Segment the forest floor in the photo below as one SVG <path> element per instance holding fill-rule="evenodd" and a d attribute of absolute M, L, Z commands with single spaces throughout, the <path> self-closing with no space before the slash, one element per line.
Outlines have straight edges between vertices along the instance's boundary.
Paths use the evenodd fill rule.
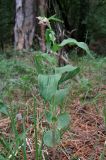
<path fill-rule="evenodd" d="M 106 160 L 106 58 L 97 58 L 94 60 L 89 59 L 86 57 L 81 58 L 75 57 L 71 60 L 72 64 L 80 67 L 80 72 L 78 76 L 75 80 L 72 80 L 70 93 L 65 104 L 64 104 L 68 113 L 70 113 L 70 117 L 71 121 L 69 129 L 65 133 L 62 138 L 61 143 L 57 146 L 55 159 L 58 160 Z M 25 55 L 15 55 L 10 58 L 6 56 L 1 56 L 0 59 L 0 156 L 0 160 L 4 160 L 8 157 L 7 159 L 11 159 L 11 149 L 15 148 L 16 143 L 18 142 L 13 133 L 12 128 L 11 117 L 9 119 L 7 112 L 7 108 L 12 111 L 14 119 L 16 115 L 24 115 L 24 129 L 25 131 L 22 135 L 22 121 L 17 121 L 15 128 L 18 132 L 19 135 L 26 137 L 26 141 L 27 151 L 26 149 L 27 156 L 27 160 L 35 160 L 34 151 L 35 146 L 34 143 L 34 130 L 32 116 L 33 118 L 33 105 L 34 107 L 33 95 L 37 96 L 36 97 L 37 109 L 37 117 L 38 119 L 37 124 L 39 144 L 41 143 L 42 139 L 41 137 L 46 126 L 47 125 L 45 119 L 42 115 L 43 115 L 43 102 L 37 90 L 37 83 L 36 72 L 33 59 L 34 55 L 27 54 Z M 42 145 L 42 150 L 43 160 L 52 160 L 52 149 Z M 16 160 L 21 160 L 25 159 L 24 151 L 18 147 L 15 151 L 16 151 Z"/>

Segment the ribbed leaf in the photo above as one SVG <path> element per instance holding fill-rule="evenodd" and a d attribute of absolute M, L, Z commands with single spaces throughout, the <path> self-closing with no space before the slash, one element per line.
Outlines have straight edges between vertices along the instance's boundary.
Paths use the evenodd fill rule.
<path fill-rule="evenodd" d="M 2 102 L 0 102 L 0 112 L 6 115 L 8 115 L 8 110 L 6 105 Z"/>
<path fill-rule="evenodd" d="M 44 135 L 43 140 L 45 145 L 47 145 L 49 147 L 53 147 L 54 145 L 53 135 L 52 130 L 49 130 L 45 132 Z M 55 136 L 55 142 L 57 145 L 60 141 L 60 132 L 57 130 L 56 129 Z"/>
<path fill-rule="evenodd" d="M 78 73 L 79 73 L 80 70 L 79 67 L 74 67 L 70 65 L 65 65 L 67 66 L 60 67 L 56 67 L 55 70 L 56 75 L 57 73 L 60 74 L 58 73 L 62 74 L 62 76 L 59 82 L 60 83 L 61 83 L 73 77 Z"/>
<path fill-rule="evenodd" d="M 78 41 L 72 38 L 67 38 L 69 39 L 64 39 L 59 46 L 62 47 L 68 44 L 72 46 L 76 45 L 77 46 L 86 51 L 86 52 L 89 56 L 93 58 L 93 56 L 92 56 L 88 47 L 86 43 L 82 42 L 78 42 Z"/>
<path fill-rule="evenodd" d="M 49 75 L 42 75 L 41 73 L 38 77 L 38 80 L 40 91 L 41 96 L 46 100 L 51 100 L 52 96 L 56 94 L 54 93 L 56 93 L 58 84 L 61 77 L 61 74 Z"/>
<path fill-rule="evenodd" d="M 53 98 L 53 102 L 52 103 L 56 106 L 61 105 L 63 102 L 65 98 L 69 91 L 69 90 L 70 89 L 67 88 L 63 89 L 57 90 Z"/>
<path fill-rule="evenodd" d="M 64 113 L 60 115 L 59 116 L 57 122 L 57 128 L 60 130 L 68 126 L 70 122 L 70 118 L 68 113 Z"/>

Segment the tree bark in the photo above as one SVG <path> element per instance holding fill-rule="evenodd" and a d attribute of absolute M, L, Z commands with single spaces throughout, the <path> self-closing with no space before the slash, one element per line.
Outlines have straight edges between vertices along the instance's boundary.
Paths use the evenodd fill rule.
<path fill-rule="evenodd" d="M 87 22 L 85 21 L 87 21 L 87 17 L 89 13 L 89 0 L 84 0 L 86 1 L 80 0 L 80 11 L 79 15 L 80 13 L 79 17 L 80 15 L 79 19 L 79 23 L 77 33 L 78 37 L 76 38 L 80 41 L 86 41 L 87 26 Z"/>
<path fill-rule="evenodd" d="M 31 47 L 33 40 L 35 28 L 35 14 L 34 12 L 35 8 L 34 10 L 35 5 L 34 0 L 16 0 L 16 15 L 14 31 L 15 45 L 15 47 L 17 50 L 28 49 Z"/>
<path fill-rule="evenodd" d="M 47 0 L 39 0 L 39 8 L 40 16 L 42 17 L 46 17 L 47 15 Z M 42 52 L 45 52 L 46 50 L 45 37 L 45 29 L 46 27 L 43 23 L 41 24 L 40 25 L 41 39 L 41 46 Z"/>

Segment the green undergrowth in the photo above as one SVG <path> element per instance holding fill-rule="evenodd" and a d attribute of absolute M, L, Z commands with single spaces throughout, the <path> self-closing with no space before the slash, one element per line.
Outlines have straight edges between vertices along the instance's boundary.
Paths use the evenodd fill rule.
<path fill-rule="evenodd" d="M 1 124 L 0 133 L 0 159 L 9 160 L 16 160 L 21 159 L 25 160 L 30 159 L 27 157 L 36 158 L 36 160 L 41 160 L 48 156 L 50 148 L 53 160 L 57 159 L 56 158 L 56 152 L 63 149 L 60 144 L 61 144 L 63 136 L 67 131 L 70 131 L 71 123 L 70 106 L 68 109 L 68 99 L 71 99 L 70 103 L 77 98 L 82 104 L 88 104 L 93 105 L 96 109 L 97 113 L 100 114 L 99 103 L 100 98 L 102 98 L 102 115 L 104 122 L 106 128 L 106 115 L 105 100 L 106 96 L 104 92 L 106 88 L 106 58 L 94 58 L 94 55 L 90 51 L 86 43 L 78 41 L 72 38 L 64 39 L 59 45 L 57 42 L 55 33 L 52 29 L 50 23 L 53 19 L 53 21 L 60 21 L 54 15 L 49 18 L 43 17 L 37 17 L 40 23 L 42 24 L 46 22 L 48 26 L 45 33 L 45 37 L 46 53 L 40 51 L 36 52 L 26 51 L 21 52 L 7 51 L 4 55 L 0 56 L 0 126 Z M 60 51 L 67 45 L 80 48 L 87 56 L 79 57 L 78 58 L 77 54 L 71 56 L 70 59 L 64 59 L 69 62 L 64 66 L 58 65 L 58 58 L 62 59 L 66 58 L 62 55 L 58 55 L 62 52 Z M 102 155 L 101 157 L 104 157 L 104 149 Z M 72 160 L 72 154 L 69 159 Z M 5 123 L 9 124 L 5 127 Z"/>
<path fill-rule="evenodd" d="M 0 56 L 0 108 L 0 119 L 7 117 L 9 113 L 11 118 L 12 123 L 11 125 L 12 131 L 11 129 L 10 133 L 15 133 L 15 137 L 13 139 L 10 134 L 9 137 L 5 139 L 5 134 L 4 136 L 0 130 L 0 136 L 2 135 L 2 140 L 1 138 L 0 143 L 2 143 L 2 147 L 0 147 L 0 153 L 3 149 L 1 156 L 5 157 L 5 153 L 7 155 L 8 159 L 11 159 L 11 157 L 16 157 L 16 154 L 20 158 L 21 158 L 18 153 L 22 148 L 23 156 L 24 154 L 24 159 L 26 159 L 26 152 L 25 150 L 26 146 L 26 142 L 25 140 L 28 130 L 29 132 L 31 125 L 26 131 L 25 126 L 25 118 L 29 116 L 31 120 L 34 124 L 35 132 L 36 130 L 36 119 L 33 118 L 35 117 L 36 118 L 36 108 L 30 108 L 33 107 L 31 99 L 34 96 L 39 95 L 37 89 L 38 91 L 38 85 L 37 78 L 38 74 L 34 63 L 35 53 L 28 55 L 28 52 L 25 56 L 24 52 L 22 55 L 14 56 L 10 59 L 3 56 Z M 75 57 L 74 59 L 73 55 L 70 59 L 70 63 L 80 68 L 80 71 L 78 75 L 71 80 L 70 85 L 70 95 L 67 96 L 73 100 L 77 97 L 79 97 L 83 105 L 84 104 L 94 104 L 98 113 L 98 100 L 101 96 L 102 97 L 104 106 L 103 109 L 103 113 L 104 123 L 106 126 L 106 114 L 105 101 L 106 95 L 101 92 L 97 92 L 99 91 L 97 90 L 106 86 L 106 58 L 104 57 L 102 58 L 100 57 L 93 59 L 88 58 L 88 56 L 82 57 Z M 15 115 L 19 114 L 19 110 L 23 110 L 24 111 L 24 115 L 22 127 L 22 133 L 19 135 L 17 132 L 16 123 L 17 123 Z M 41 152 L 41 148 L 38 148 L 37 153 Z M 42 100 L 37 99 L 37 102 L 42 103 Z M 16 146 L 14 150 L 13 152 L 12 150 L 15 144 Z M 53 65 L 49 70 L 51 73 Z M 43 95 L 44 99 L 45 97 L 45 92 Z M 36 143 L 36 147 L 39 147 L 38 146 L 37 142 Z M 42 119 L 43 114 L 42 116 L 38 119 Z M 37 140 L 35 136 L 35 141 L 38 141 Z M 12 112 L 9 112 L 8 114 L 8 110 Z M 36 100 L 33 102 L 36 103 Z M 33 117 L 33 113 L 34 111 L 34 116 Z M 42 146 L 42 143 L 39 144 Z M 56 120 L 54 117 L 54 121 Z M 33 133 L 33 137 L 34 139 L 34 135 Z M 2 107 L 1 106 L 4 106 L 4 108 Z M 63 85 L 62 88 L 64 87 Z"/>
<path fill-rule="evenodd" d="M 105 108 L 106 104 L 106 93 L 105 95 L 106 87 L 106 57 L 99 57 L 92 60 L 93 59 L 89 59 L 86 55 L 85 57 L 77 58 L 79 57 L 72 57 L 72 63 L 80 67 L 80 72 L 76 79 L 76 83 L 73 84 L 71 98 L 72 100 L 76 98 L 77 97 L 79 98 L 81 103 L 84 104 L 88 104 L 93 105 L 96 109 L 96 110 L 99 115 L 99 102 L 101 98 L 102 104 L 102 109 Z M 103 113 L 104 115 L 104 112 Z"/>
<path fill-rule="evenodd" d="M 33 67 L 33 62 L 31 65 L 30 60 L 31 62 L 31 56 L 25 56 L 27 57 L 19 56 L 14 56 L 11 58 L 9 58 L 9 59 L 2 56 L 0 58 L 0 95 L 2 96 L 7 92 L 11 90 L 13 90 L 17 88 L 17 87 L 25 91 L 32 87 L 33 84 L 34 86 L 36 79 L 36 70 L 34 66 Z"/>

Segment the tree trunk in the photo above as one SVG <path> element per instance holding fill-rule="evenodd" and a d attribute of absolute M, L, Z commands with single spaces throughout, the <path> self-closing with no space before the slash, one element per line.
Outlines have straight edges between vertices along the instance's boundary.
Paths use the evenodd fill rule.
<path fill-rule="evenodd" d="M 34 0 L 16 0 L 16 15 L 14 31 L 15 41 L 15 48 L 18 50 L 27 49 L 31 47 L 33 40 L 35 28 L 35 15 L 34 11 L 35 5 Z"/>
<path fill-rule="evenodd" d="M 89 0 L 84 0 L 86 1 L 80 0 L 80 11 L 79 15 L 80 13 L 79 17 L 80 15 L 79 19 L 79 23 L 77 33 L 79 42 L 80 41 L 86 41 L 87 26 L 87 17 L 89 13 Z"/>
<path fill-rule="evenodd" d="M 41 17 L 47 17 L 47 0 L 39 0 L 39 13 Z M 42 52 L 45 52 L 46 50 L 45 37 L 45 31 L 46 27 L 45 24 L 41 23 L 40 26 L 41 40 L 41 48 Z"/>

